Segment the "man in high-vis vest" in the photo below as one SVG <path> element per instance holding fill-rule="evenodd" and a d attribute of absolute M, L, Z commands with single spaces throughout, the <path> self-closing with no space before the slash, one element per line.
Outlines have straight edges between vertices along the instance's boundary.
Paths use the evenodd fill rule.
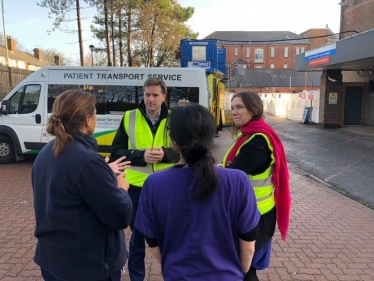
<path fill-rule="evenodd" d="M 165 102 L 167 90 L 166 86 L 162 79 L 153 77 L 148 79 L 144 85 L 144 101 L 141 102 L 138 109 L 126 111 L 113 141 L 112 148 L 111 159 L 117 159 L 126 155 L 126 160 L 131 161 L 131 167 L 126 170 L 126 179 L 130 185 L 128 192 L 132 200 L 134 211 L 134 217 L 130 226 L 132 233 L 129 245 L 129 252 L 128 267 L 130 279 L 132 281 L 144 280 L 145 274 L 145 239 L 142 233 L 134 228 L 135 219 L 142 187 L 147 177 L 152 173 L 166 169 L 173 165 L 168 155 L 172 155 L 170 140 L 165 135 L 165 127 L 168 110 Z"/>

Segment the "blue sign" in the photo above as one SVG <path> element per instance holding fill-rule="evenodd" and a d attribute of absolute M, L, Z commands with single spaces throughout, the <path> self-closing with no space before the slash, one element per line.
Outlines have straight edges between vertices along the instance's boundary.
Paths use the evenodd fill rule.
<path fill-rule="evenodd" d="M 325 57 L 337 54 L 336 53 L 336 43 L 335 43 L 328 45 L 315 49 L 305 52 L 305 61 L 309 61 L 324 57 Z"/>
<path fill-rule="evenodd" d="M 210 68 L 210 61 L 189 61 L 188 63 L 188 67 L 193 67 L 206 68 Z"/>

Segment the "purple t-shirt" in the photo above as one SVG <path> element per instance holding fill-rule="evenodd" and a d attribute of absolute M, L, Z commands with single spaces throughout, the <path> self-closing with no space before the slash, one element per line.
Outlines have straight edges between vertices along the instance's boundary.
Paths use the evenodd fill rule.
<path fill-rule="evenodd" d="M 256 203 L 254 192 L 248 177 L 245 173 L 239 170 L 216 168 L 219 178 L 219 183 L 213 195 L 202 201 L 195 201 L 191 199 L 195 194 L 194 171 L 190 168 L 178 168 L 174 167 L 162 172 L 155 173 L 148 177 L 142 189 L 135 225 L 143 234 L 158 241 L 162 257 L 162 271 L 164 280 L 215 280 L 243 280 L 242 268 L 239 255 L 238 239 L 238 233 L 244 234 L 249 232 L 257 226 L 260 216 Z"/>

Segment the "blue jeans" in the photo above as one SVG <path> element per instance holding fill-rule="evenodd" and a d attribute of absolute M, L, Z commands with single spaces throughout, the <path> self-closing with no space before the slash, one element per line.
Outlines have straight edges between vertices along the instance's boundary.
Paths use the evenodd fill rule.
<path fill-rule="evenodd" d="M 42 268 L 41 267 L 41 272 L 42 276 L 45 281 L 64 281 L 56 277 L 46 270 Z M 97 280 L 100 281 L 120 281 L 121 279 L 121 271 L 119 271 L 106 278 L 107 279 Z"/>
<path fill-rule="evenodd" d="M 128 191 L 130 197 L 132 201 L 133 209 L 133 219 L 130 225 L 130 228 L 132 232 L 131 238 L 129 244 L 129 253 L 128 266 L 129 276 L 131 281 L 143 281 L 145 277 L 145 265 L 144 261 L 145 257 L 145 238 L 143 234 L 134 227 L 139 200 L 141 192 L 141 188 L 135 188 L 131 187 Z"/>

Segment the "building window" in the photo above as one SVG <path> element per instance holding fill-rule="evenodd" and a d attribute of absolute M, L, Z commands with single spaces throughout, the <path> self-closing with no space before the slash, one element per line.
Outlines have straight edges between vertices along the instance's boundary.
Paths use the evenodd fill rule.
<path fill-rule="evenodd" d="M 250 57 L 250 47 L 247 47 L 246 50 L 246 57 Z"/>
<path fill-rule="evenodd" d="M 206 61 L 206 46 L 192 46 L 192 60 L 195 61 Z"/>
<path fill-rule="evenodd" d="M 255 63 L 263 63 L 263 49 L 255 49 Z"/>
<path fill-rule="evenodd" d="M 304 53 L 304 47 L 301 47 L 301 53 Z"/>
<path fill-rule="evenodd" d="M 275 55 L 275 48 L 273 47 L 271 47 L 271 57 L 273 58 Z"/>
<path fill-rule="evenodd" d="M 300 54 L 300 48 L 298 47 L 296 47 L 296 55 Z"/>
<path fill-rule="evenodd" d="M 22 69 L 26 69 L 26 63 L 23 61 L 18 61 L 18 68 Z"/>
<path fill-rule="evenodd" d="M 243 67 L 242 65 L 243 69 L 247 69 L 247 65 L 243 65 Z"/>
<path fill-rule="evenodd" d="M 9 65 L 11 67 L 15 67 L 16 69 L 17 65 L 17 61 L 13 59 L 8 59 L 10 60 Z"/>
<path fill-rule="evenodd" d="M 274 69 L 274 64 L 270 64 L 270 68 L 273 69 Z"/>
<path fill-rule="evenodd" d="M 4 65 L 5 67 L 5 58 L 4 57 L 0 57 L 0 65 Z"/>
<path fill-rule="evenodd" d="M 288 68 L 288 64 L 284 64 L 284 68 Z"/>
<path fill-rule="evenodd" d="M 234 53 L 235 56 L 238 56 L 238 48 L 235 48 Z"/>
<path fill-rule="evenodd" d="M 287 58 L 288 56 L 288 47 L 285 47 L 284 50 L 284 57 Z"/>
<path fill-rule="evenodd" d="M 255 69 L 262 69 L 264 67 L 262 66 L 254 66 Z"/>

